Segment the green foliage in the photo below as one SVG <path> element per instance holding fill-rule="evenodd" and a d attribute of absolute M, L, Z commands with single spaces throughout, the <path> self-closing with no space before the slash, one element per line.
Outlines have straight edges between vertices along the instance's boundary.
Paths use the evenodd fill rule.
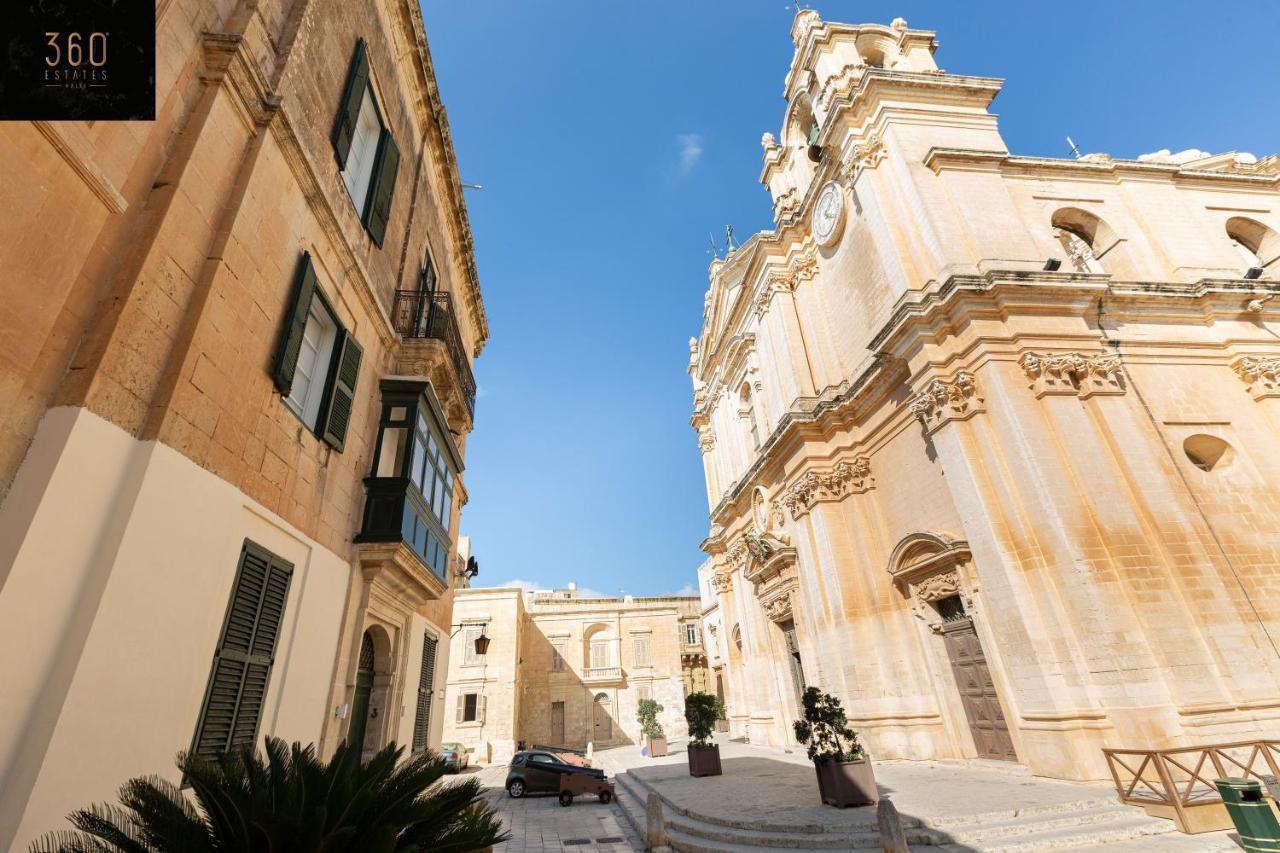
<path fill-rule="evenodd" d="M 664 710 L 664 706 L 652 699 L 643 699 L 638 702 L 637 717 L 641 727 L 641 732 L 644 737 L 649 739 L 664 738 L 665 734 L 657 719 L 658 714 Z"/>
<path fill-rule="evenodd" d="M 716 695 L 697 692 L 688 695 L 685 700 L 685 716 L 693 746 L 705 747 L 711 745 L 711 736 L 714 730 L 715 722 L 720 716 L 722 705 L 721 701 Z"/>
<path fill-rule="evenodd" d="M 479 780 L 437 784 L 447 770 L 443 760 L 429 752 L 399 762 L 404 750 L 392 743 L 364 764 L 359 761 L 359 748 L 342 743 L 328 763 L 318 760 L 313 747 L 267 737 L 264 758 L 250 747 L 211 760 L 180 752 L 177 763 L 190 788 L 190 798 L 175 785 L 157 777 L 134 778 L 120 787 L 120 805 L 100 804 L 73 812 L 68 818 L 77 829 L 48 833 L 31 846 L 32 853 L 211 853 L 397 853 L 415 851 L 471 851 L 502 842 L 511 836 L 483 797 Z"/>
<path fill-rule="evenodd" d="M 808 746 L 808 756 L 815 764 L 830 761 L 851 761 L 863 758 L 865 753 L 857 738 L 857 733 L 849 727 L 840 700 L 830 694 L 822 693 L 817 687 L 808 687 L 802 698 L 805 719 L 794 721 L 794 733 L 800 744 Z"/>

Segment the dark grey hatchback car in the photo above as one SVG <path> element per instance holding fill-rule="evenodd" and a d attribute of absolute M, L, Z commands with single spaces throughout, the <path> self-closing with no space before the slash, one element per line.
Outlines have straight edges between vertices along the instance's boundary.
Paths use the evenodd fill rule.
<path fill-rule="evenodd" d="M 605 773 L 601 769 L 580 766 L 568 763 L 551 752 L 532 750 L 517 752 L 510 763 L 506 786 L 507 793 L 514 798 L 521 798 L 527 793 L 557 793 L 560 789 L 560 777 L 564 774 L 583 774 L 603 779 Z"/>

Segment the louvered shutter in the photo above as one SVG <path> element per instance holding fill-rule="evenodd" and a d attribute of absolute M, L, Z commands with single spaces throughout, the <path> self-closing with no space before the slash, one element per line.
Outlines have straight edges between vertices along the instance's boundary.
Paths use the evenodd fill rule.
<path fill-rule="evenodd" d="M 368 84 L 370 72 L 365 43 L 360 39 L 356 45 L 349 71 L 345 89 L 331 137 L 339 169 L 345 168 L 363 97 Z"/>
<path fill-rule="evenodd" d="M 399 161 L 398 148 L 390 132 L 384 128 L 381 136 L 373 172 L 373 185 L 367 199 L 363 219 L 367 229 L 376 244 L 382 246 L 390 213 Z"/>
<path fill-rule="evenodd" d="M 460 694 L 457 698 L 456 723 L 460 723 L 464 722 L 465 704 L 465 694 Z"/>
<path fill-rule="evenodd" d="M 291 391 L 297 363 L 309 313 L 317 282 L 315 270 L 308 253 L 303 253 L 295 280 L 292 301 L 285 317 L 272 378 L 278 390 L 286 397 Z"/>
<path fill-rule="evenodd" d="M 487 697 L 483 694 L 477 695 L 476 721 L 482 724 L 485 720 L 485 714 L 487 701 Z"/>
<path fill-rule="evenodd" d="M 215 653 L 211 676 L 193 747 L 195 753 L 209 758 L 237 747 L 255 744 L 264 706 L 292 573 L 292 565 L 247 539 L 242 549 L 241 559 L 221 637 Z"/>
<path fill-rule="evenodd" d="M 340 342 L 335 348 L 335 355 L 328 395 L 321 408 L 320 431 L 322 439 L 340 452 L 344 449 L 346 436 L 354 403 L 354 395 L 363 351 L 351 333 L 343 331 Z"/>
<path fill-rule="evenodd" d="M 412 746 L 412 753 L 419 753 L 427 750 L 430 734 L 430 719 L 434 682 L 435 662 L 437 647 L 437 639 L 429 633 L 425 633 L 417 700 Z"/>

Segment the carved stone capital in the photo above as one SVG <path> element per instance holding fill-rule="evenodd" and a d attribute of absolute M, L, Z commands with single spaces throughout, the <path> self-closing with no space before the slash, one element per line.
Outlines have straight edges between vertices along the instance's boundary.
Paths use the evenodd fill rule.
<path fill-rule="evenodd" d="M 1074 352 L 1047 354 L 1028 352 L 1022 355 L 1018 362 L 1031 381 L 1031 387 L 1038 399 L 1047 395 L 1077 395 L 1084 399 L 1094 395 L 1124 394 L 1125 385 L 1121 361 L 1118 356 L 1107 354 L 1086 355 Z"/>
<path fill-rule="evenodd" d="M 710 452 L 715 447 L 715 439 L 714 434 L 710 428 L 699 429 L 699 449 L 704 453 Z"/>
<path fill-rule="evenodd" d="M 775 622 L 782 622 L 792 618 L 793 614 L 792 596 L 790 592 L 786 592 L 770 600 L 762 603 L 762 608 L 767 618 Z"/>
<path fill-rule="evenodd" d="M 930 434 L 952 420 L 964 420 L 981 411 L 983 399 L 979 393 L 976 381 L 968 371 L 960 371 L 951 382 L 934 378 L 909 402 L 909 409 L 921 422 Z"/>
<path fill-rule="evenodd" d="M 1246 385 L 1249 392 L 1256 401 L 1266 398 L 1280 397 L 1280 356 L 1258 355 L 1243 355 L 1238 357 L 1231 363 L 1231 367 Z"/>
<path fill-rule="evenodd" d="M 727 593 L 732 590 L 733 582 L 733 576 L 731 572 L 716 572 L 711 579 L 711 584 L 717 593 Z"/>
<path fill-rule="evenodd" d="M 841 164 L 840 171 L 841 176 L 850 184 L 854 183 L 861 172 L 867 169 L 875 169 L 884 158 L 886 153 L 884 143 L 873 131 L 865 141 L 854 146 L 849 154 Z"/>
<path fill-rule="evenodd" d="M 814 505 L 824 500 L 837 500 L 847 495 L 866 491 L 874 486 L 874 479 L 871 475 L 870 460 L 865 456 L 859 456 L 852 459 L 839 461 L 833 468 L 825 470 L 808 470 L 783 492 L 781 500 L 791 514 L 793 519 L 798 519 L 811 510 Z"/>

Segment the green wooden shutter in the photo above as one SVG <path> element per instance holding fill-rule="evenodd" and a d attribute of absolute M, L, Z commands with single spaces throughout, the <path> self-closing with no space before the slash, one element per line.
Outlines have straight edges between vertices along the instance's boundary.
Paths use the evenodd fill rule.
<path fill-rule="evenodd" d="M 245 540 L 222 634 L 215 652 L 211 675 L 192 748 L 196 754 L 211 757 L 243 745 L 252 746 L 256 741 L 291 579 L 292 565 L 250 541 Z"/>
<path fill-rule="evenodd" d="M 434 690 L 434 682 L 435 664 L 438 640 L 427 631 L 424 635 L 424 642 L 412 744 L 412 753 L 424 752 L 429 746 L 431 706 Z"/>
<path fill-rule="evenodd" d="M 354 403 L 354 395 L 363 351 L 352 334 L 344 330 L 340 341 L 336 344 L 327 397 L 322 405 L 319 432 L 322 439 L 340 452 L 344 449 L 346 436 Z"/>
<path fill-rule="evenodd" d="M 308 253 L 304 252 L 296 275 L 292 301 L 286 314 L 273 372 L 273 379 L 278 390 L 286 396 L 290 393 L 306 325 L 317 283 L 316 273 Z"/>
<path fill-rule="evenodd" d="M 398 149 L 390 132 L 384 128 L 381 136 L 373 173 L 373 184 L 367 198 L 363 219 L 367 229 L 376 244 L 381 248 L 389 219 L 399 161 Z"/>
<path fill-rule="evenodd" d="M 343 97 L 331 136 L 339 169 L 345 168 L 361 105 L 368 84 L 370 72 L 365 42 L 358 40 L 349 70 Z"/>

